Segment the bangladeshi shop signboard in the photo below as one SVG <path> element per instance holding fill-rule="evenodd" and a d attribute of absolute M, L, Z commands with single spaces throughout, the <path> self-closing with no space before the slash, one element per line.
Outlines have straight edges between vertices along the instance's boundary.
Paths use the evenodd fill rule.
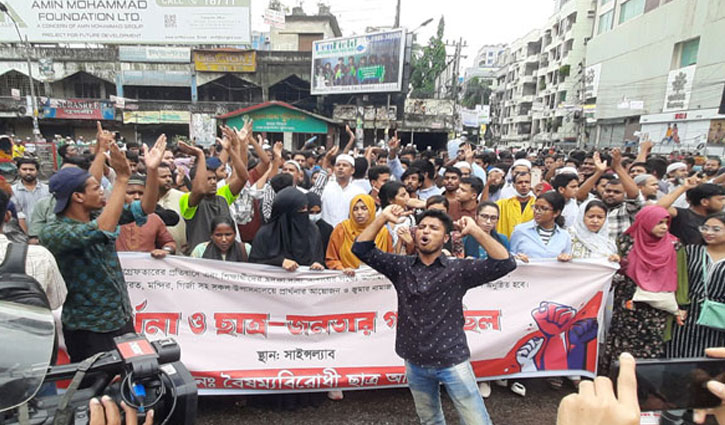
<path fill-rule="evenodd" d="M 195 50 L 193 55 L 194 57 L 194 64 L 196 71 L 205 72 L 228 72 L 251 73 L 256 72 L 256 51 L 224 49 L 225 50 Z"/>
<path fill-rule="evenodd" d="M 30 42 L 49 43 L 77 42 L 84 43 L 127 44 L 191 44 L 198 45 L 221 44 L 251 44 L 251 28 L 250 0 L 12 0 L 4 2 L 8 10 Z M 17 35 L 12 21 L 0 12 L 0 42 L 17 42 Z"/>
<path fill-rule="evenodd" d="M 237 116 L 229 119 L 227 125 L 237 128 L 242 128 L 244 124 L 245 119 L 253 119 L 253 131 L 260 132 L 272 132 L 283 133 L 287 132 L 296 133 L 328 133 L 328 127 L 327 123 L 312 116 L 299 111 L 278 106 L 270 106 L 270 107 L 250 112 L 247 114 Z"/>
<path fill-rule="evenodd" d="M 405 47 L 405 30 L 400 30 L 317 41 L 313 43 L 312 78 L 311 95 L 329 94 L 383 92 L 401 92 Z"/>
<path fill-rule="evenodd" d="M 97 101 L 91 101 L 83 99 L 59 99 L 41 98 L 40 110 L 42 114 L 41 118 L 54 119 L 74 119 L 97 120 L 115 120 L 115 109 L 113 104 L 109 102 Z"/>

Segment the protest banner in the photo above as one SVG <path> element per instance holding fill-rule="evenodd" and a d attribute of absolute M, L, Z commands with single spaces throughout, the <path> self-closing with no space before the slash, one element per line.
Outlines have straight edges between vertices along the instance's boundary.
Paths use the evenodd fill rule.
<path fill-rule="evenodd" d="M 332 271 L 290 273 L 276 267 L 177 257 L 156 260 L 145 254 L 121 252 L 120 257 L 135 313 L 136 329 L 152 339 L 174 337 L 182 347 L 182 360 L 195 377 L 201 394 L 230 394 L 376 388 L 406 385 L 403 360 L 395 354 L 395 329 L 397 321 L 397 297 L 390 280 L 369 269 L 361 269 L 354 278 Z M 474 370 L 478 378 L 582 375 L 593 377 L 596 371 L 599 325 L 602 321 L 604 299 L 617 266 L 605 261 L 583 260 L 566 264 L 546 261 L 522 265 L 506 277 L 470 290 L 463 300 L 465 320 L 460 323 L 467 335 Z"/>

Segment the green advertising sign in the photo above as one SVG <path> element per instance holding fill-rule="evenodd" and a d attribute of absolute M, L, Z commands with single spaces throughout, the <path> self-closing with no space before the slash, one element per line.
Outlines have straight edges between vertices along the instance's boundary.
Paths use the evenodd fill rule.
<path fill-rule="evenodd" d="M 253 131 L 258 132 L 272 132 L 313 133 L 328 133 L 328 127 L 327 123 L 314 117 L 295 110 L 291 110 L 280 106 L 270 106 L 270 107 L 254 111 L 231 118 L 227 121 L 227 125 L 239 129 L 243 127 L 245 118 L 253 120 Z"/>

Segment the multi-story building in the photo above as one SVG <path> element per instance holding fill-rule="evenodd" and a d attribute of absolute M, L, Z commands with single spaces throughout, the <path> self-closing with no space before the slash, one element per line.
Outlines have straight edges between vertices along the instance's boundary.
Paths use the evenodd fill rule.
<path fill-rule="evenodd" d="M 583 118 L 581 96 L 584 86 L 584 61 L 586 53 L 586 44 L 591 37 L 597 0 L 557 0 L 555 13 L 551 16 L 542 32 L 540 61 L 536 76 L 537 84 L 537 91 L 533 114 L 532 134 L 534 144 L 547 144 L 559 142 L 567 142 L 576 143 L 583 128 Z"/>
<path fill-rule="evenodd" d="M 342 36 L 336 17 L 330 13 L 329 7 L 320 3 L 318 15 L 307 15 L 301 7 L 296 7 L 292 9 L 292 14 L 285 17 L 285 23 L 284 28 L 272 28 L 270 35 L 271 50 L 276 51 L 312 51 L 313 42 L 329 38 L 334 38 Z"/>
<path fill-rule="evenodd" d="M 507 44 L 490 44 L 488 45 L 483 45 L 478 51 L 475 59 L 474 60 L 474 68 L 496 68 L 500 60 L 500 57 L 504 55 L 506 50 Z"/>
<path fill-rule="evenodd" d="M 659 144 L 655 149 L 662 152 L 674 149 L 697 150 L 707 142 L 708 152 L 722 154 L 725 132 L 725 115 L 718 115 L 717 111 L 723 91 L 723 77 L 725 73 L 725 50 L 720 46 L 725 38 L 725 2 L 704 0 L 600 0 L 593 37 L 587 46 L 586 61 L 587 86 L 586 95 L 589 109 L 593 112 L 588 120 L 591 141 L 599 146 L 620 145 L 627 141 L 636 142 L 639 134 Z"/>
<path fill-rule="evenodd" d="M 500 134 L 500 141 L 507 144 L 547 144 L 556 142 L 577 141 L 583 116 L 580 94 L 583 90 L 585 47 L 591 35 L 596 4 L 593 0 L 556 0 L 554 13 L 543 28 L 535 30 L 512 43 L 503 56 L 505 62 L 497 74 L 497 81 L 492 104 L 492 116 L 496 117 L 492 127 L 494 135 Z"/>
<path fill-rule="evenodd" d="M 507 144 L 515 143 L 520 144 L 529 143 L 532 135 L 532 108 L 536 95 L 537 81 L 536 77 L 539 66 L 539 59 L 541 48 L 540 30 L 533 30 L 528 34 L 512 43 L 506 54 L 507 62 L 505 69 L 505 75 L 497 89 L 497 106 L 501 141 Z"/>

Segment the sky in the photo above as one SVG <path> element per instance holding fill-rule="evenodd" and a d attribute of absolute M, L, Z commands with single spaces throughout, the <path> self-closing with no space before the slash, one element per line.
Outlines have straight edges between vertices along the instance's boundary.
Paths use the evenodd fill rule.
<path fill-rule="evenodd" d="M 554 11 L 554 0 L 402 0 L 401 11 L 401 25 L 411 31 L 430 18 L 434 18 L 433 22 L 416 32 L 418 43 L 426 41 L 435 33 L 440 16 L 445 16 L 445 38 L 454 44 L 461 36 L 469 45 L 463 52 L 462 71 L 467 67 L 472 66 L 478 48 L 485 44 L 510 43 L 533 29 L 542 27 Z M 396 0 L 325 0 L 337 18 L 344 36 L 364 33 L 367 26 L 392 26 L 395 20 Z M 264 24 L 262 16 L 268 4 L 268 0 L 252 0 L 252 29 L 260 31 L 269 31 L 269 26 Z M 318 1 L 282 0 L 283 4 L 290 9 L 301 3 L 307 14 L 316 14 Z"/>

